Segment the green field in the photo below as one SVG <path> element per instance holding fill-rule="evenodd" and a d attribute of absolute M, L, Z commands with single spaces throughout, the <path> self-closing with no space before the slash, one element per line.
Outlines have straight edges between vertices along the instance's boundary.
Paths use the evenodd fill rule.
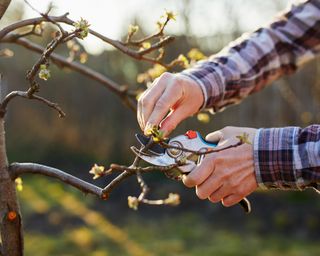
<path fill-rule="evenodd" d="M 252 219 L 245 231 L 220 227 L 216 224 L 213 216 L 211 221 L 203 219 L 200 212 L 195 211 L 179 212 L 178 214 L 144 218 L 139 212 L 133 212 L 129 210 L 123 213 L 117 213 L 117 224 L 113 224 L 105 213 L 93 210 L 95 201 L 92 197 L 85 197 L 71 189 L 64 191 L 65 187 L 42 178 L 37 178 L 33 180 L 27 180 L 23 191 L 20 195 L 25 220 L 26 238 L 25 236 L 26 255 L 49 256 L 49 255 L 80 256 L 90 255 L 94 256 L 113 255 L 149 255 L 172 256 L 239 255 L 257 255 L 312 256 L 320 255 L 319 241 L 293 238 L 291 235 L 257 232 L 258 223 L 256 219 Z M 276 218 L 277 225 L 285 227 L 285 218 L 281 217 Z"/>

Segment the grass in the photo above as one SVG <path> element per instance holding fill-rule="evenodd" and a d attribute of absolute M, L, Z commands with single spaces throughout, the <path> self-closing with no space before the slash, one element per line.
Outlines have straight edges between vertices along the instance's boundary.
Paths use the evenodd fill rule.
<path fill-rule="evenodd" d="M 208 255 L 267 256 L 271 255 L 292 256 L 312 256 L 320 255 L 320 247 L 318 241 L 310 241 L 277 234 L 264 234 L 250 228 L 245 232 L 240 232 L 235 230 L 218 227 L 213 216 L 211 221 L 205 220 L 199 211 L 180 213 L 172 216 L 168 215 L 162 217 L 143 219 L 139 213 L 129 214 L 118 213 L 119 218 L 123 218 L 118 225 L 113 224 L 104 213 L 92 210 L 90 198 L 86 199 L 83 195 L 72 190 L 64 191 L 64 187 L 59 184 L 40 178 L 27 180 L 23 191 L 20 195 L 25 221 L 26 230 L 25 239 L 26 255 L 49 256 L 74 256 L 106 256 L 110 255 L 129 256 L 151 255 L 162 256 L 204 256 Z"/>

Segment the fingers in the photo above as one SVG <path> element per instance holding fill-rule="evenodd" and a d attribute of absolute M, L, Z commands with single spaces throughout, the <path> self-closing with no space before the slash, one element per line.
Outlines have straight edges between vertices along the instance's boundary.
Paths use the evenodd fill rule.
<path fill-rule="evenodd" d="M 160 80 L 156 79 L 153 83 L 152 87 L 151 87 L 145 91 L 138 101 L 137 118 L 141 129 L 144 130 L 146 125 L 146 122 L 151 114 L 155 104 L 163 93 L 166 87 L 165 83 L 161 82 L 157 82 Z"/>
<path fill-rule="evenodd" d="M 160 97 L 156 102 L 149 116 L 147 115 L 148 113 L 145 114 L 144 117 L 146 121 L 146 125 L 145 130 L 154 126 L 158 126 L 159 124 L 165 117 L 168 113 L 172 106 L 173 106 L 179 101 L 182 96 L 181 91 L 177 86 L 171 86 L 171 84 L 168 84 L 166 88 Z M 181 110 L 177 113 L 182 114 Z"/>
<path fill-rule="evenodd" d="M 160 129 L 164 132 L 164 136 L 166 137 L 175 129 L 177 125 L 189 116 L 185 109 L 182 104 L 182 106 L 180 106 L 176 109 L 172 110 L 168 116 L 162 121 L 160 125 Z"/>
<path fill-rule="evenodd" d="M 223 140 L 223 133 L 219 130 L 208 134 L 205 139 L 208 141 L 213 142 L 220 142 L 218 141 Z"/>
<path fill-rule="evenodd" d="M 242 200 L 243 197 L 240 196 L 236 194 L 232 194 L 227 196 L 222 199 L 222 203 L 225 207 L 229 207 L 234 205 L 238 203 Z"/>
<path fill-rule="evenodd" d="M 222 186 L 212 193 L 211 194 L 208 198 L 211 202 L 216 203 L 221 201 L 222 199 L 230 194 L 230 192 L 228 188 L 224 183 Z"/>
<path fill-rule="evenodd" d="M 196 193 L 199 198 L 203 200 L 203 199 L 207 199 L 216 191 L 220 191 L 221 194 L 221 191 L 223 183 L 222 183 L 221 179 L 217 179 L 213 173 L 206 181 L 201 184 L 197 186 L 196 187 Z M 221 199 L 220 197 L 219 201 Z M 223 191 L 224 193 L 224 190 Z"/>
<path fill-rule="evenodd" d="M 189 174 L 188 175 L 183 177 L 183 182 L 186 186 L 190 188 L 201 184 L 202 183 L 210 176 L 213 171 L 214 173 L 214 162 L 213 155 L 209 156 L 207 156 L 202 160 L 201 164 L 197 166 L 195 170 L 194 170 Z"/>

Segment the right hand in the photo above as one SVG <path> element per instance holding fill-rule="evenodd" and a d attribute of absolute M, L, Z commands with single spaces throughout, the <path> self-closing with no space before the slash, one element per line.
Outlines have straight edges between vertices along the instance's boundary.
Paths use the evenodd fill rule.
<path fill-rule="evenodd" d="M 204 98 L 200 85 L 191 79 L 182 75 L 168 73 L 166 72 L 154 81 L 151 87 L 146 90 L 138 100 L 138 107 L 137 116 L 138 122 L 142 130 L 146 133 L 151 128 L 160 125 L 160 130 L 164 132 L 164 136 L 169 135 L 172 130 L 183 120 L 199 111 L 199 110 L 203 104 Z"/>

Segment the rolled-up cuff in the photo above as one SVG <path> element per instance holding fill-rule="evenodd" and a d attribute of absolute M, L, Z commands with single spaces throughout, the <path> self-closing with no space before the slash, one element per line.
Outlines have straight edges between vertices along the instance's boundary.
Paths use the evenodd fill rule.
<path fill-rule="evenodd" d="M 287 127 L 285 128 L 281 128 L 259 129 L 256 134 L 254 142 L 254 164 L 257 182 L 260 188 L 265 189 L 293 189 L 300 190 L 305 188 L 304 181 L 297 177 L 294 164 L 294 148 L 296 136 L 298 129 L 297 127 Z"/>

